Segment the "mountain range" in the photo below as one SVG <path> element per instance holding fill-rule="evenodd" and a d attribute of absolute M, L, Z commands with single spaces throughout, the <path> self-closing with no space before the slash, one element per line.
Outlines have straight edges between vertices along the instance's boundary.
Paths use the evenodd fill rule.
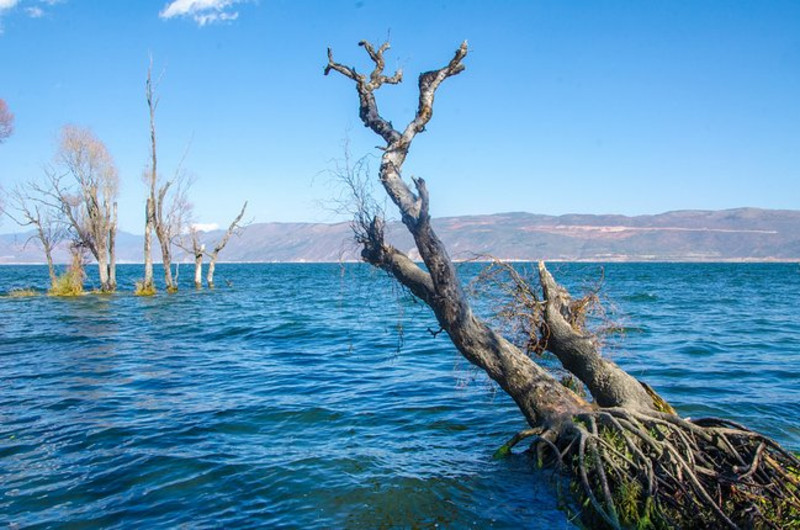
<path fill-rule="evenodd" d="M 719 211 L 687 210 L 640 216 L 571 214 L 558 216 L 518 213 L 435 218 L 432 223 L 454 259 L 464 260 L 490 256 L 510 260 L 629 261 L 800 261 L 800 211 L 739 208 Z M 358 260 L 358 252 L 348 223 L 256 223 L 246 227 L 238 237 L 234 237 L 220 255 L 220 262 L 328 262 Z M 44 257 L 35 242 L 24 245 L 30 234 L 0 234 L 0 263 L 42 263 Z M 117 256 L 120 263 L 142 261 L 142 236 L 122 232 L 117 235 Z M 387 240 L 414 258 L 418 257 L 411 238 L 398 222 L 387 226 Z M 209 248 L 223 235 L 221 230 L 202 234 Z M 67 257 L 65 248 L 56 253 L 56 261 L 65 262 Z"/>

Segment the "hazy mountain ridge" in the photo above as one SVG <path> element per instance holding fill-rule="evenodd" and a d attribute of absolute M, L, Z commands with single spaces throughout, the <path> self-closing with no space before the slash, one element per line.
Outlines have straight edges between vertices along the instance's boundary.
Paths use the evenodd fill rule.
<path fill-rule="evenodd" d="M 512 260 L 650 261 L 791 261 L 800 260 L 800 211 L 740 208 L 720 211 L 686 210 L 639 216 L 574 214 L 550 216 L 522 212 L 438 218 L 432 222 L 454 259 L 469 259 L 486 254 Z M 220 256 L 221 262 L 326 262 L 358 259 L 358 250 L 354 244 L 348 223 L 257 223 L 247 227 L 240 236 L 232 239 Z M 23 248 L 26 234 L 0 235 L 0 263 L 43 263 L 42 253 L 33 241 Z M 142 262 L 142 237 L 121 232 L 117 238 L 119 262 Z M 399 223 L 389 223 L 387 241 L 417 257 L 411 238 Z M 206 245 L 211 246 L 223 235 L 220 230 L 205 234 Z M 57 254 L 58 261 L 65 261 L 66 255 L 63 250 Z"/>

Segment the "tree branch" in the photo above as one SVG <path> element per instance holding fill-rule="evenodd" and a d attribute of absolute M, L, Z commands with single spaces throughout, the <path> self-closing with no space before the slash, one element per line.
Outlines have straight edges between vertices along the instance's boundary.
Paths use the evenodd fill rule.
<path fill-rule="evenodd" d="M 389 77 L 382 74 L 384 63 L 383 54 L 389 47 L 388 43 L 384 43 L 377 52 L 366 41 L 362 41 L 358 44 L 366 49 L 375 66 L 368 83 L 364 75 L 357 73 L 355 69 L 335 62 L 333 58 L 332 50 L 328 47 L 328 64 L 323 72 L 328 75 L 330 71 L 334 70 L 355 81 L 360 103 L 359 115 L 364 125 L 379 135 L 389 144 L 396 142 L 400 137 L 400 133 L 394 129 L 391 123 L 380 115 L 373 92 L 385 83 L 396 84 L 402 81 L 402 71 L 398 70 L 393 76 Z"/>
<path fill-rule="evenodd" d="M 591 334 L 583 328 L 583 315 L 579 306 L 573 303 L 567 290 L 557 284 L 543 262 L 539 262 L 539 275 L 544 298 L 544 330 L 542 335 L 546 337 L 546 349 L 556 355 L 563 367 L 583 382 L 599 405 L 603 407 L 624 407 L 632 409 L 656 409 L 657 396 L 653 397 L 639 381 L 623 370 L 615 363 L 601 356 Z"/>

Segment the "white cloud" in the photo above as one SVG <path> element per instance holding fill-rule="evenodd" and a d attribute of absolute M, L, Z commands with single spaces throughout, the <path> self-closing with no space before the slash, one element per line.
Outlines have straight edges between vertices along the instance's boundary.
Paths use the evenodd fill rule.
<path fill-rule="evenodd" d="M 19 0 L 0 0 L 0 34 L 1 36 L 4 32 L 2 21 L 2 18 L 5 12 L 15 7 Z"/>
<path fill-rule="evenodd" d="M 200 26 L 221 22 L 232 21 L 238 18 L 239 12 L 230 9 L 236 4 L 246 0 L 174 0 L 166 5 L 159 15 L 163 19 L 168 19 L 176 17 L 187 17 L 191 18 Z"/>
<path fill-rule="evenodd" d="M 63 3 L 67 0 L 39 0 L 36 2 L 29 0 L 23 3 L 19 0 L 0 0 L 0 34 L 3 34 L 2 20 L 3 16 L 11 12 L 14 8 L 18 7 L 24 11 L 30 18 L 42 18 L 47 12 L 41 7 L 42 5 L 50 7 L 54 6 L 57 4 Z M 30 5 L 32 4 L 39 4 L 37 5 Z"/>
<path fill-rule="evenodd" d="M 208 232 L 219 229 L 219 223 L 195 223 L 191 226 L 196 230 L 202 232 Z"/>

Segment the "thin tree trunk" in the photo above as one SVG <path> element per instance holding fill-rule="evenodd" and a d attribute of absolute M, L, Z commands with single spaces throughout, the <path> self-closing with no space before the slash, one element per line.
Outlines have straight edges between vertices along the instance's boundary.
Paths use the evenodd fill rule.
<path fill-rule="evenodd" d="M 102 292 L 109 292 L 110 290 L 109 282 L 108 265 L 106 250 L 105 246 L 98 246 L 97 249 L 98 250 L 96 258 L 98 267 L 100 283 Z"/>
<path fill-rule="evenodd" d="M 216 259 L 213 258 L 209 260 L 207 275 L 207 285 L 210 289 L 214 289 L 214 275 L 215 269 Z"/>
<path fill-rule="evenodd" d="M 202 270 L 203 252 L 195 252 L 195 270 L 194 279 L 195 289 L 202 289 Z"/>
<path fill-rule="evenodd" d="M 171 292 L 177 291 L 177 285 L 175 287 L 171 268 L 170 244 L 166 236 L 159 236 L 159 238 L 162 256 L 162 262 L 166 289 Z"/>
<path fill-rule="evenodd" d="M 209 257 L 209 265 L 207 277 L 207 283 L 209 288 L 214 288 L 214 278 L 215 265 L 219 254 L 224 248 L 237 228 L 239 228 L 248 203 L 245 201 L 242 208 L 237 216 L 230 225 L 222 239 L 215 246 Z"/>
<path fill-rule="evenodd" d="M 148 197 L 146 205 L 146 222 L 144 238 L 144 281 L 142 287 L 144 291 L 150 292 L 154 289 L 153 272 L 152 243 L 153 229 L 153 221 L 154 213 L 152 197 Z"/>
<path fill-rule="evenodd" d="M 117 286 L 116 273 L 116 248 L 115 244 L 117 227 L 117 222 L 118 208 L 116 200 L 112 207 L 112 216 L 108 236 L 109 260 L 109 283 L 112 291 L 115 291 Z"/>
<path fill-rule="evenodd" d="M 55 286 L 57 280 L 57 276 L 55 270 L 52 254 L 53 249 L 50 244 L 43 244 L 47 264 L 50 281 L 51 288 Z M 43 243 L 44 243 L 44 239 L 42 239 Z"/>

